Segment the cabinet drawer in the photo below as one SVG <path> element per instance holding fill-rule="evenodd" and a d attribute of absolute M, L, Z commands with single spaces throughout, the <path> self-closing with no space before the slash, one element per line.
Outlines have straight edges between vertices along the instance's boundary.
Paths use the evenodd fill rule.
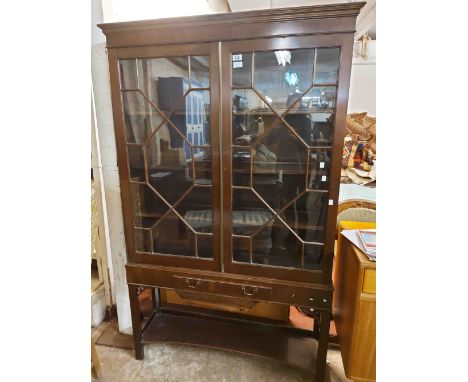
<path fill-rule="evenodd" d="M 272 289 L 269 287 L 247 284 L 230 283 L 191 277 L 173 276 L 173 280 L 172 284 L 174 289 L 190 290 L 195 292 L 208 293 L 238 297 L 248 297 L 253 299 L 266 300 L 271 300 L 272 293 Z"/>
<path fill-rule="evenodd" d="M 364 278 L 363 283 L 362 292 L 367 293 L 376 294 L 376 270 L 374 269 L 365 269 L 364 272 Z"/>

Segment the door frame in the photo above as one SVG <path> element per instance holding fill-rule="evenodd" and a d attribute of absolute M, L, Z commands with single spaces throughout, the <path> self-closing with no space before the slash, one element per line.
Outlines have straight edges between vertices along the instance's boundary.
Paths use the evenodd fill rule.
<path fill-rule="evenodd" d="M 343 34 L 311 35 L 232 41 L 221 43 L 221 91 L 222 125 L 221 148 L 223 222 L 222 245 L 224 272 L 304 282 L 332 284 L 331 278 L 336 230 L 336 219 L 339 190 L 342 151 L 348 100 L 348 95 L 352 60 L 353 34 Z M 340 47 L 340 57 L 332 148 L 332 157 L 330 166 L 328 195 L 332 203 L 328 205 L 327 214 L 325 243 L 321 270 L 314 270 L 269 266 L 268 265 L 233 262 L 232 257 L 232 157 L 231 151 L 232 135 L 231 54 L 237 52 L 280 50 L 306 48 L 327 48 L 330 47 Z"/>
<path fill-rule="evenodd" d="M 212 158 L 219 158 L 219 87 L 220 89 L 218 43 L 193 44 L 112 48 L 108 48 L 108 59 L 110 78 L 114 125 L 117 153 L 124 224 L 125 238 L 128 257 L 128 262 L 218 271 L 221 267 L 220 234 L 221 230 L 220 213 L 221 208 L 220 199 L 220 179 L 219 161 L 212 159 L 212 199 L 213 259 L 195 258 L 186 256 L 162 254 L 151 254 L 136 251 L 133 222 L 133 212 L 131 194 L 131 184 L 129 174 L 127 144 L 125 134 L 123 102 L 121 97 L 119 59 L 148 58 L 162 58 L 174 56 L 205 55 L 210 56 L 210 125 Z"/>

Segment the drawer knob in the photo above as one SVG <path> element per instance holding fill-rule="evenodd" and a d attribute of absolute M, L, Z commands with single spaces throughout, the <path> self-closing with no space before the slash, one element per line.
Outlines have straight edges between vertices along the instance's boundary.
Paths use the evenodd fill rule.
<path fill-rule="evenodd" d="M 243 286 L 242 289 L 243 294 L 249 296 L 253 296 L 258 290 L 258 288 L 254 287 L 247 287 Z M 247 289 L 250 288 L 250 290 Z"/>
<path fill-rule="evenodd" d="M 191 288 L 195 288 L 200 284 L 200 280 L 189 279 L 185 279 L 185 281 L 188 287 Z"/>
<path fill-rule="evenodd" d="M 325 304 L 328 300 L 324 298 L 323 301 Z"/>
<path fill-rule="evenodd" d="M 314 300 L 311 296 L 309 299 L 311 302 L 314 301 Z"/>

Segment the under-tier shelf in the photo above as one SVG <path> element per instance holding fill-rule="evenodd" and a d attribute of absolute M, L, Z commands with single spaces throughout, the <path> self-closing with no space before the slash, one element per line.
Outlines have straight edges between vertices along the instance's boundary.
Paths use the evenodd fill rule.
<path fill-rule="evenodd" d="M 253 326 L 251 320 L 247 320 L 240 317 L 236 320 L 234 314 L 225 313 L 216 315 L 216 317 L 201 313 L 202 309 L 194 311 L 176 311 L 169 309 L 154 315 L 152 319 L 147 324 L 143 332 L 142 339 L 143 343 L 168 342 L 199 346 L 234 352 L 276 360 L 291 366 L 301 368 L 314 374 L 317 348 L 317 342 L 314 336 L 314 332 L 295 328 L 286 324 L 282 324 L 269 320 L 258 320 Z"/>

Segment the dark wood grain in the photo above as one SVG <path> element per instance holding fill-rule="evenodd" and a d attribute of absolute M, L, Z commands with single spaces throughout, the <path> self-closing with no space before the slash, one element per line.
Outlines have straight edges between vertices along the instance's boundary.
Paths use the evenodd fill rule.
<path fill-rule="evenodd" d="M 365 3 L 360 3 L 339 4 L 263 10 L 174 18 L 103 24 L 98 25 L 106 35 L 108 48 L 117 47 L 174 44 L 194 42 L 226 41 L 257 38 L 309 34 L 342 33 L 355 33 L 355 18 Z"/>

